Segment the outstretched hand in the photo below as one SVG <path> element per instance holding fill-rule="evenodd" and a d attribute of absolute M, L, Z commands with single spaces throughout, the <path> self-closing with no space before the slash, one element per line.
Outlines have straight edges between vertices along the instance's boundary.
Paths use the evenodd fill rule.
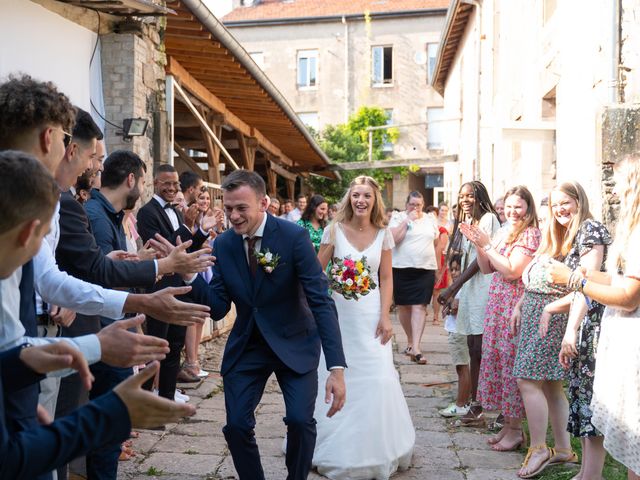
<path fill-rule="evenodd" d="M 192 244 L 191 239 L 183 243 L 178 236 L 176 246 L 160 235 L 156 233 L 156 240 L 150 240 L 151 244 L 157 251 L 165 253 L 167 256 L 159 261 L 159 274 L 176 273 L 182 275 L 189 275 L 207 270 L 210 267 L 214 265 L 215 258 L 209 255 L 211 248 L 207 247 L 188 254 L 187 250 Z"/>
<path fill-rule="evenodd" d="M 203 324 L 205 320 L 209 317 L 210 307 L 203 305 L 192 303 L 183 302 L 174 297 L 180 295 L 184 295 L 191 291 L 191 286 L 185 286 L 181 287 L 168 287 L 156 292 L 149 294 L 150 300 L 145 307 L 145 313 L 150 316 L 166 323 L 177 325 L 187 326 L 195 324 Z"/>
<path fill-rule="evenodd" d="M 344 380 L 344 369 L 333 369 L 330 373 L 325 386 L 325 403 L 329 404 L 331 401 L 331 406 L 326 415 L 330 418 L 336 413 L 342 409 L 346 400 L 346 388 Z"/>
<path fill-rule="evenodd" d="M 45 345 L 31 347 L 22 349 L 19 356 L 20 360 L 32 370 L 37 373 L 44 374 L 58 370 L 71 368 L 77 371 L 84 386 L 88 391 L 90 389 L 94 378 L 90 371 L 86 360 L 80 350 L 68 344 L 65 340 Z"/>
<path fill-rule="evenodd" d="M 104 328 L 97 334 L 101 347 L 101 360 L 108 365 L 124 368 L 149 362 L 164 359 L 169 350 L 168 342 L 157 337 L 138 334 L 127 330 L 137 327 L 144 321 L 145 315 L 139 315 L 132 318 L 116 321 Z"/>
<path fill-rule="evenodd" d="M 195 414 L 195 407 L 187 404 L 180 404 L 158 396 L 142 389 L 142 385 L 156 374 L 159 368 L 159 362 L 153 362 L 145 367 L 139 374 L 133 376 L 122 382 L 114 388 L 114 392 L 119 396 L 127 408 L 132 426 L 136 428 L 152 428 L 179 421 L 182 418 Z"/>

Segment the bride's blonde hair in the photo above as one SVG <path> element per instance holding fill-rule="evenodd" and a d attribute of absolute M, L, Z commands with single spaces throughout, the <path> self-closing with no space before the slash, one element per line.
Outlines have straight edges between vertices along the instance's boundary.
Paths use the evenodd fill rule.
<path fill-rule="evenodd" d="M 339 203 L 337 212 L 332 223 L 340 223 L 346 221 L 350 221 L 353 217 L 354 213 L 350 198 L 353 188 L 360 185 L 367 185 L 372 188 L 374 195 L 374 204 L 371 211 L 370 220 L 373 225 L 378 228 L 383 228 L 386 226 L 385 207 L 380 187 L 376 180 L 371 177 L 362 175 L 355 178 L 350 184 L 349 188 Z"/>
<path fill-rule="evenodd" d="M 614 166 L 615 175 L 620 181 L 617 190 L 620 201 L 619 217 L 616 226 L 615 240 L 611 247 L 607 262 L 607 270 L 612 273 L 625 270 L 626 257 L 630 249 L 639 247 L 635 245 L 628 245 L 633 232 L 640 226 L 640 154 L 633 154 L 625 157 Z"/>

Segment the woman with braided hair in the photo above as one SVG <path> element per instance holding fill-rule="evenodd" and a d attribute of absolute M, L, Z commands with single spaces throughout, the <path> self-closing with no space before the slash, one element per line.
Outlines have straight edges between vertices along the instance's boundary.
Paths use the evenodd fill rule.
<path fill-rule="evenodd" d="M 457 333 L 466 335 L 470 359 L 471 387 L 471 404 L 468 410 L 464 409 L 448 412 L 439 412 L 445 416 L 462 416 L 460 423 L 466 426 L 479 426 L 485 423 L 481 406 L 476 400 L 480 368 L 485 309 L 488 299 L 491 276 L 485 275 L 480 271 L 476 259 L 477 254 L 475 246 L 462 233 L 459 227 L 462 223 L 476 226 L 492 238 L 500 227 L 499 219 L 485 186 L 480 181 L 470 181 L 461 186 L 458 197 L 458 205 L 453 232 L 453 237 L 448 250 L 447 257 L 460 254 L 462 274 L 452 285 L 441 294 L 438 300 L 441 304 L 449 302 L 459 290 L 460 294 L 457 317 Z"/>

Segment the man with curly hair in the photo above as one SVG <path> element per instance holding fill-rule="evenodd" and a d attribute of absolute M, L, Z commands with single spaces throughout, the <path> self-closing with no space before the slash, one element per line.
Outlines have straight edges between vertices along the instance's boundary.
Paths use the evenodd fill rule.
<path fill-rule="evenodd" d="M 188 288 L 168 289 L 148 295 L 135 295 L 103 288 L 77 279 L 59 270 L 53 255 L 57 241 L 58 220 L 57 215 L 58 203 L 51 226 L 52 232 L 48 235 L 34 260 L 0 283 L 2 291 L 2 329 L 0 333 L 0 350 L 5 350 L 25 342 L 40 344 L 60 340 L 36 338 L 34 287 L 47 303 L 62 306 L 84 314 L 121 318 L 124 312 L 145 312 L 169 322 L 184 324 L 204 321 L 209 308 L 177 301 L 173 295 L 187 293 Z M 12 78 L 0 84 L 0 150 L 13 149 L 31 153 L 54 175 L 71 141 L 70 132 L 74 126 L 76 111 L 67 98 L 51 82 L 39 82 L 26 75 Z M 166 341 L 129 332 L 120 325 L 126 322 L 116 322 L 96 335 L 88 335 L 65 340 L 80 350 L 91 364 L 100 359 L 107 363 L 118 366 L 130 366 L 158 359 L 163 359 L 168 349 Z M 4 399 L 9 430 L 18 431 L 34 426 L 37 403 L 37 389 L 29 387 Z"/>

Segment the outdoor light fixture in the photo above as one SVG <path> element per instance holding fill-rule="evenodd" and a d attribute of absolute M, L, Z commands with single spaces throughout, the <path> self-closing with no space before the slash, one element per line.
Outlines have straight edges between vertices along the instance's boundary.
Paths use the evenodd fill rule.
<path fill-rule="evenodd" d="M 144 135 L 148 126 L 149 120 L 142 118 L 127 118 L 123 120 L 123 130 L 122 134 L 124 140 L 131 140 L 132 137 L 140 136 Z"/>

